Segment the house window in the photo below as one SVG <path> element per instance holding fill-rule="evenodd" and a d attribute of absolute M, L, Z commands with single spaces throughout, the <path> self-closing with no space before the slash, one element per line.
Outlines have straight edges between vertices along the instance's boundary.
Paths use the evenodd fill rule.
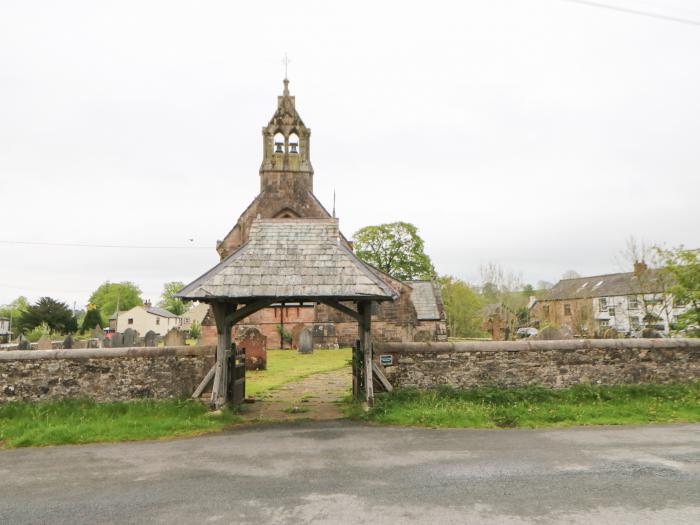
<path fill-rule="evenodd" d="M 609 322 L 607 319 L 603 319 L 598 321 L 600 329 L 601 328 L 606 328 L 609 326 Z"/>
<path fill-rule="evenodd" d="M 629 310 L 638 310 L 639 308 L 639 301 L 637 296 L 632 296 L 628 297 L 628 306 Z"/>
<path fill-rule="evenodd" d="M 128 323 L 129 325 L 133 325 L 133 318 L 128 318 Z"/>
<path fill-rule="evenodd" d="M 158 316 L 156 319 L 156 325 L 160 325 L 160 319 Z"/>
<path fill-rule="evenodd" d="M 567 316 L 571 316 L 572 314 L 571 305 L 569 304 L 565 304 L 564 307 L 564 314 Z"/>
<path fill-rule="evenodd" d="M 600 312 L 604 312 L 607 311 L 608 307 L 607 306 L 607 298 L 599 298 L 598 303 L 599 301 L 599 310 Z"/>
<path fill-rule="evenodd" d="M 608 313 L 610 317 L 615 317 L 615 309 L 614 307 L 610 307 L 609 309 L 608 307 Z"/>

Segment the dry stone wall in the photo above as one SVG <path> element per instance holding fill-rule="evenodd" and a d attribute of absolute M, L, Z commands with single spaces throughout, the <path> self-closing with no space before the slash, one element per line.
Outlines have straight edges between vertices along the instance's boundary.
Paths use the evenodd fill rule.
<path fill-rule="evenodd" d="M 215 347 L 184 347 L 55 350 L 17 351 L 0 352 L 0 403 L 15 400 L 30 401 L 75 398 L 88 398 L 99 402 L 120 401 L 148 398 L 156 399 L 173 398 L 191 395 L 194 390 L 215 362 Z"/>
<path fill-rule="evenodd" d="M 537 385 L 555 388 L 564 388 L 583 383 L 603 384 L 691 382 L 700 380 L 700 339 L 629 339 L 625 340 L 574 340 L 552 341 L 431 343 L 377 343 L 373 354 L 378 363 L 382 356 L 391 355 L 394 364 L 385 367 L 387 377 L 395 387 L 433 388 L 442 385 L 464 388 L 492 385 L 506 387 Z"/>

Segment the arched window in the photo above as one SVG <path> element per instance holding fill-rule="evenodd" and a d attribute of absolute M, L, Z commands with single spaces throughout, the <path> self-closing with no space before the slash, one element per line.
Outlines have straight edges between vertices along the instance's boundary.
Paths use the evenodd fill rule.
<path fill-rule="evenodd" d="M 284 153 L 284 136 L 280 133 L 279 132 L 274 135 L 274 153 Z"/>
<path fill-rule="evenodd" d="M 293 132 L 289 137 L 289 153 L 294 154 L 298 154 L 299 152 L 299 139 L 297 134 Z"/>

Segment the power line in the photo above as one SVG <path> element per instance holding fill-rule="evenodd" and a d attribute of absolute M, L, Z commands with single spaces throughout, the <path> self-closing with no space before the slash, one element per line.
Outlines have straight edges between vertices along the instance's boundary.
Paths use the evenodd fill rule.
<path fill-rule="evenodd" d="M 615 6 L 587 0 L 562 0 L 570 3 L 574 3 L 611 10 L 653 18 L 669 21 L 693 25 L 700 26 L 700 21 L 653 13 L 619 6 Z"/>
<path fill-rule="evenodd" d="M 211 250 L 211 247 L 199 246 L 174 246 L 122 245 L 101 244 L 79 243 L 61 243 L 53 242 L 31 241 L 20 241 L 0 240 L 0 244 L 13 245 L 45 246 L 58 247 L 90 248 L 127 249 L 202 249 Z"/>

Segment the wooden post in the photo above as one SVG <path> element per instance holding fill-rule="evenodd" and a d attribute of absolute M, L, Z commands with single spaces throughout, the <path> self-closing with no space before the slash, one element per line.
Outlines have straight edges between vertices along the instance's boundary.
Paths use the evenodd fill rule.
<path fill-rule="evenodd" d="M 218 303 L 213 303 L 212 307 L 217 327 L 218 338 L 217 343 L 216 366 L 212 396 L 212 406 L 217 409 L 223 406 L 227 400 L 227 376 L 228 372 L 227 359 L 230 353 L 232 322 L 227 318 L 232 310 L 235 310 L 236 304 Z"/>
<path fill-rule="evenodd" d="M 370 408 L 373 404 L 374 398 L 373 385 L 372 358 L 371 325 L 372 301 L 366 301 L 358 304 L 358 312 L 361 317 L 359 325 L 359 333 L 361 345 L 363 352 L 364 363 L 363 364 L 363 374 L 365 386 L 365 400 Z"/>

